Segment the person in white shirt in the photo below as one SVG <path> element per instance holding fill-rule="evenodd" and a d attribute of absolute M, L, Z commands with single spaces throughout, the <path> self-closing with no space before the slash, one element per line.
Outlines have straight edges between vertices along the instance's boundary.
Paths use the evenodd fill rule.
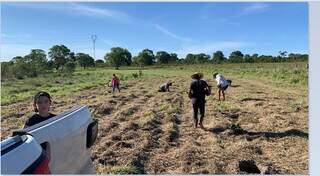
<path fill-rule="evenodd" d="M 224 101 L 225 99 L 225 92 L 224 92 L 228 87 L 231 83 L 231 81 L 230 80 L 226 80 L 224 76 L 223 75 L 218 73 L 214 73 L 213 76 L 213 80 L 214 78 L 217 83 L 218 90 L 219 102 L 220 100 L 221 94 L 222 92 L 223 100 Z"/>

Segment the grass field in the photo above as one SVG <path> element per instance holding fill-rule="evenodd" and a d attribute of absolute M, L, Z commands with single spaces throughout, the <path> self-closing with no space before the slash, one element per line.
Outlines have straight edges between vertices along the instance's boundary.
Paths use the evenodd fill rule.
<path fill-rule="evenodd" d="M 305 67 L 306 62 L 295 63 L 237 64 L 178 66 L 148 68 L 144 70 L 142 78 L 134 79 L 132 73 L 139 72 L 130 68 L 123 68 L 116 70 L 102 68 L 87 70 L 78 69 L 72 76 L 54 75 L 48 75 L 43 77 L 23 80 L 10 80 L 2 82 L 1 101 L 1 130 L 2 138 L 9 136 L 13 130 L 19 129 L 32 111 L 32 96 L 39 90 L 45 90 L 53 95 L 54 102 L 52 112 L 59 113 L 77 105 L 88 105 L 94 116 L 99 122 L 99 134 L 96 143 L 92 149 L 92 159 L 98 173 L 111 173 L 115 174 L 134 173 L 145 173 L 154 174 L 167 173 L 172 174 L 191 173 L 230 174 L 249 173 L 248 169 L 252 168 L 245 161 L 250 160 L 251 164 L 256 166 L 260 173 L 271 174 L 308 174 L 308 73 Z M 198 70 L 205 74 L 204 79 L 216 90 L 215 83 L 212 78 L 212 73 L 217 71 L 222 73 L 228 78 L 232 79 L 233 86 L 228 89 L 226 95 L 226 101 L 218 102 L 216 94 L 207 97 L 206 114 L 204 121 L 205 129 L 194 128 L 192 116 L 192 108 L 186 92 L 191 82 L 190 74 Z M 122 92 L 113 94 L 104 84 L 111 78 L 112 73 L 120 74 Z M 173 82 L 172 92 L 164 93 L 157 92 L 158 86 L 169 80 Z"/>

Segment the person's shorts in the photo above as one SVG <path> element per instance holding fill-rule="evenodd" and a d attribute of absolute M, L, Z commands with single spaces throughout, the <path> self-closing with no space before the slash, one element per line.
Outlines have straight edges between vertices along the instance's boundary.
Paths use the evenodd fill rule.
<path fill-rule="evenodd" d="M 220 85 L 217 86 L 219 90 L 221 90 L 225 91 L 228 87 L 230 85 L 227 85 L 223 87 Z"/>

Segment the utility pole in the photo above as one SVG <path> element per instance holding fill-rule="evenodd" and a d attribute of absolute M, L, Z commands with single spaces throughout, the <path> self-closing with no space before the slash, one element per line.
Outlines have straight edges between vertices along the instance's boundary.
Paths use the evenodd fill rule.
<path fill-rule="evenodd" d="M 97 37 L 97 35 L 91 35 L 91 38 L 93 42 L 93 53 L 94 59 L 96 59 L 95 56 L 95 44 Z"/>

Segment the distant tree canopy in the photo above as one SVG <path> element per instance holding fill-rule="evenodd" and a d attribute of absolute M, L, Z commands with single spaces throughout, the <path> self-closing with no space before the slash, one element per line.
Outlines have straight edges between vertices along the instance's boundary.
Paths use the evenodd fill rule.
<path fill-rule="evenodd" d="M 89 55 L 84 53 L 77 53 L 75 57 L 79 65 L 85 69 L 87 67 L 91 67 L 95 66 L 95 62 L 93 58 Z"/>
<path fill-rule="evenodd" d="M 155 58 L 157 63 L 165 64 L 170 62 L 169 61 L 171 60 L 171 55 L 164 51 L 159 51 L 158 53 L 157 51 Z"/>
<path fill-rule="evenodd" d="M 17 56 L 6 62 L 1 62 L 1 78 L 15 78 L 22 79 L 25 77 L 35 77 L 41 74 L 52 71 L 54 68 L 58 71 L 63 71 L 70 72 L 74 71 L 77 65 L 78 65 L 84 68 L 95 66 L 103 67 L 104 66 L 111 66 L 117 68 L 124 66 L 137 65 L 141 67 L 144 66 L 149 66 L 155 64 L 199 64 L 206 63 L 210 64 L 231 63 L 250 63 L 273 62 L 283 62 L 308 61 L 308 54 L 293 53 L 289 53 L 286 51 L 279 51 L 277 56 L 253 54 L 244 54 L 240 51 L 233 51 L 227 58 L 222 51 L 217 51 L 212 54 L 212 57 L 204 53 L 195 54 L 193 53 L 189 53 L 183 58 L 178 58 L 177 53 L 169 53 L 165 51 L 159 51 L 154 55 L 153 51 L 149 49 L 144 49 L 135 56 L 132 57 L 131 53 L 126 48 L 116 47 L 111 48 L 111 51 L 105 54 L 104 58 L 106 62 L 102 60 L 94 60 L 89 54 L 83 53 L 78 53 L 76 54 L 64 45 L 54 45 L 49 50 L 48 55 L 50 59 L 48 61 L 45 51 L 41 49 L 32 49 L 29 54 L 22 56 Z"/>
<path fill-rule="evenodd" d="M 176 53 L 172 53 L 170 54 L 165 51 L 161 51 L 157 52 L 155 57 L 156 63 L 161 64 L 176 63 L 179 58 L 178 57 Z"/>
<path fill-rule="evenodd" d="M 153 65 L 155 62 L 155 57 L 152 50 L 146 49 L 142 50 L 138 55 L 137 58 L 135 58 L 138 65 L 143 66 L 148 65 L 146 66 L 150 65 Z"/>
<path fill-rule="evenodd" d="M 100 67 L 105 66 L 105 62 L 103 60 L 99 59 L 95 61 L 95 66 Z"/>
<path fill-rule="evenodd" d="M 209 61 L 210 57 L 210 56 L 203 53 L 199 53 L 201 54 L 188 54 L 185 59 L 185 63 L 190 64 L 199 64 L 204 63 Z"/>
<path fill-rule="evenodd" d="M 107 63 L 112 66 L 116 68 L 119 68 L 121 66 L 130 66 L 132 62 L 131 57 L 132 59 L 132 56 L 130 52 L 127 49 L 119 47 L 115 47 L 110 49 L 112 50 L 108 53 L 106 53 L 105 57 L 104 57 Z"/>
<path fill-rule="evenodd" d="M 243 59 L 244 54 L 243 56 L 242 52 L 239 51 L 235 51 L 231 53 L 229 57 L 229 61 L 233 63 L 240 63 L 244 62 Z"/>
<path fill-rule="evenodd" d="M 227 59 L 226 57 L 225 59 L 223 52 L 222 51 L 218 51 L 214 53 L 213 54 L 213 58 L 212 59 L 213 63 L 221 63 L 226 61 Z"/>

